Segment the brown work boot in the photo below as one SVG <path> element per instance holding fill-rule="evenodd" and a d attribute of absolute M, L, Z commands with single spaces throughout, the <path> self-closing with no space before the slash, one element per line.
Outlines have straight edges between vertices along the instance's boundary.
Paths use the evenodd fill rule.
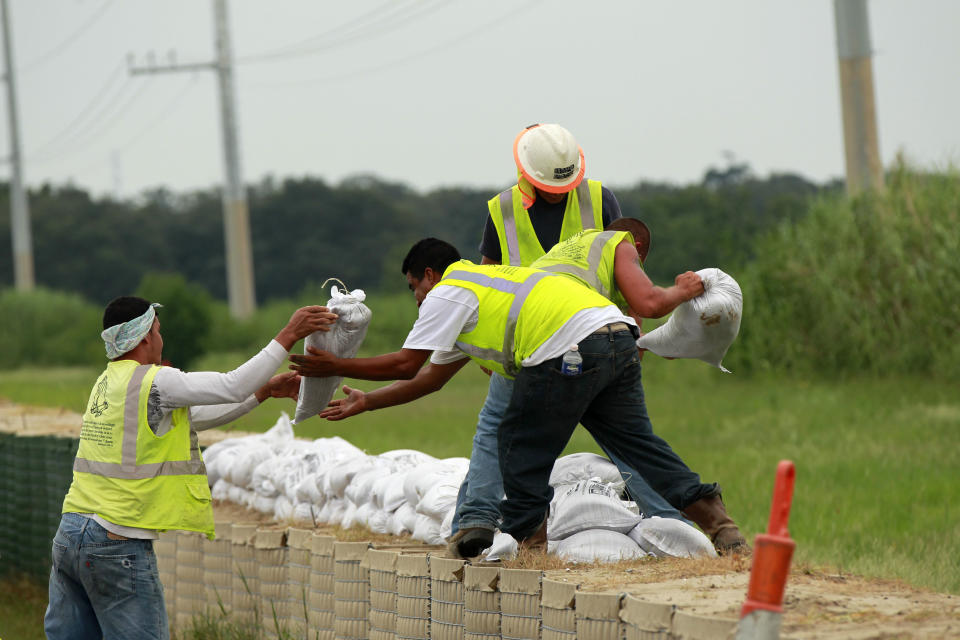
<path fill-rule="evenodd" d="M 473 528 L 459 529 L 448 541 L 448 553 L 450 557 L 461 559 L 466 559 L 479 556 L 484 550 L 492 546 L 494 535 L 494 531 L 479 527 Z"/>
<path fill-rule="evenodd" d="M 539 528 L 531 535 L 518 541 L 518 547 L 521 549 L 526 549 L 532 552 L 539 553 L 545 553 L 547 548 L 547 518 L 545 517 Z"/>
<path fill-rule="evenodd" d="M 683 515 L 698 525 L 711 540 L 716 550 L 720 555 L 737 554 L 749 555 L 752 550 L 735 523 L 726 512 L 722 497 L 718 494 L 713 496 L 703 498 L 689 505 L 682 510 Z"/>

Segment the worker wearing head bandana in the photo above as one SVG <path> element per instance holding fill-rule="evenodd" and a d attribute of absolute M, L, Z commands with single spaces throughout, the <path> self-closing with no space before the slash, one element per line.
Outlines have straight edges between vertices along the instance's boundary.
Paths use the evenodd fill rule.
<path fill-rule="evenodd" d="M 163 344 L 156 304 L 139 297 L 126 296 L 113 300 L 104 311 L 102 336 L 109 361 L 93 388 L 83 417 L 72 482 L 63 503 L 61 522 L 54 539 L 45 629 L 48 639 L 85 637 L 130 638 L 169 638 L 167 618 L 152 542 L 162 530 L 194 531 L 215 537 L 211 495 L 196 432 L 229 423 L 271 397 L 296 397 L 300 378 L 291 372 L 273 376 L 295 342 L 314 331 L 325 330 L 337 318 L 324 307 L 305 307 L 296 311 L 287 324 L 263 350 L 231 373 L 185 372 L 161 364 Z"/>

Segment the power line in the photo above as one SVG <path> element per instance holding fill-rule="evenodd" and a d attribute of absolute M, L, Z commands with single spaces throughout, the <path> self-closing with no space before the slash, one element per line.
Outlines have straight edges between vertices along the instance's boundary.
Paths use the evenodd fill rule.
<path fill-rule="evenodd" d="M 511 9 L 504 13 L 467 31 L 428 48 L 403 57 L 395 58 L 386 63 L 341 73 L 286 82 L 266 83 L 250 83 L 249 86 L 262 87 L 275 87 L 294 86 L 319 82 L 328 82 L 374 74 L 438 52 L 453 48 L 469 39 L 488 31 L 492 27 L 503 23 L 506 19 L 518 16 L 532 9 L 545 0 L 533 0 L 519 9 Z"/>
<path fill-rule="evenodd" d="M 383 10 L 397 7 L 399 3 L 394 0 L 386 0 L 386 1 L 364 13 L 351 19 L 331 29 L 309 37 L 298 42 L 286 45 L 276 49 L 256 53 L 248 56 L 251 60 L 255 60 L 269 56 L 288 53 L 292 50 L 308 45 L 316 41 L 336 33 L 341 33 L 345 30 L 351 30 L 355 29 L 357 24 L 362 26 L 364 21 L 372 16 L 380 15 Z"/>
<path fill-rule="evenodd" d="M 19 69 L 21 73 L 29 71 L 36 67 L 41 65 L 63 53 L 66 49 L 91 28 L 104 14 L 111 5 L 114 0 L 106 0 L 94 14 L 73 33 L 66 38 L 57 45 L 38 57 L 22 65 Z"/>
<path fill-rule="evenodd" d="M 123 78 L 125 68 L 122 62 L 110 75 L 105 83 L 94 95 L 92 100 L 85 105 L 69 124 L 56 134 L 28 154 L 33 160 L 33 156 L 43 156 L 45 151 L 60 142 L 63 138 L 75 135 L 80 123 L 105 99 L 111 100 L 116 99 L 112 96 L 108 96 L 108 92 L 118 80 Z M 121 86 L 121 90 L 130 86 L 128 83 Z"/>
<path fill-rule="evenodd" d="M 182 87 L 157 113 L 154 118 L 150 119 L 145 125 L 118 147 L 113 150 L 114 153 L 120 153 L 124 151 L 171 116 L 182 101 L 196 86 L 196 82 L 199 76 L 195 74 L 188 78 Z M 101 164 L 101 160 L 87 165 L 73 174 L 82 175 Z"/>
<path fill-rule="evenodd" d="M 245 64 L 273 61 L 288 58 L 312 55 L 359 42 L 394 31 L 413 20 L 435 12 L 446 4 L 450 4 L 450 0 L 429 0 L 421 5 L 419 9 L 405 13 L 401 9 L 399 14 L 389 15 L 370 23 L 363 28 L 357 28 L 352 33 L 340 34 L 336 29 L 325 33 L 338 34 L 327 42 L 322 42 L 316 45 L 297 49 L 283 49 L 273 52 L 250 55 L 237 58 L 237 62 Z M 321 39 L 326 34 L 322 34 L 307 40 Z"/>
<path fill-rule="evenodd" d="M 93 121 L 75 129 L 72 138 L 68 137 L 66 143 L 67 147 L 55 150 L 37 158 L 30 158 L 34 162 L 41 163 L 71 155 L 88 147 L 91 142 L 120 122 L 119 115 L 127 111 L 143 94 L 148 85 L 141 82 L 132 94 L 128 94 L 124 102 L 120 103 L 118 100 L 106 105 L 93 117 Z M 121 86 L 121 93 L 133 84 L 129 82 Z"/>

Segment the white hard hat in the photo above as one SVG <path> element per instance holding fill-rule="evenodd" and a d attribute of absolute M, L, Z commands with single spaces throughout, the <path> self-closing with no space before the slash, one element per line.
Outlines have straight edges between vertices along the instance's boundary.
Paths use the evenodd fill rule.
<path fill-rule="evenodd" d="M 583 152 L 570 132 L 559 124 L 537 124 L 526 128 L 516 137 L 514 145 L 514 157 L 518 168 L 531 184 L 537 188 L 550 193 L 565 193 L 577 187 L 583 178 L 585 167 Z"/>

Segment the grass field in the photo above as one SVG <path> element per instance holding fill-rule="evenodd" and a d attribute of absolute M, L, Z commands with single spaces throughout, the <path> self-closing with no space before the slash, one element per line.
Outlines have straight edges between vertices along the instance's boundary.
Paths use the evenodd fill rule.
<path fill-rule="evenodd" d="M 649 355 L 644 369 L 647 400 L 655 428 L 705 481 L 720 481 L 728 507 L 749 538 L 765 529 L 775 468 L 779 459 L 793 459 L 798 473 L 789 531 L 797 543 L 796 560 L 863 575 L 902 579 L 914 585 L 960 594 L 960 509 L 957 504 L 957 482 L 960 477 L 960 397 L 954 384 L 907 377 L 802 380 L 778 377 L 756 378 L 724 374 L 696 361 L 665 361 Z M 362 415 L 337 424 L 312 419 L 297 427 L 298 436 L 309 438 L 338 435 L 374 454 L 399 447 L 418 449 L 439 457 L 468 456 L 476 415 L 485 395 L 485 376 L 471 364 L 440 392 L 416 403 Z M 97 370 L 0 371 L 0 396 L 18 402 L 82 410 Z M 273 400 L 236 423 L 236 429 L 261 431 L 273 424 L 282 410 L 293 413 L 293 402 Z M 579 428 L 567 450 L 598 450 L 588 435 Z M 240 357 L 206 358 L 197 368 L 230 368 Z M 356 383 L 360 388 L 374 388 L 381 383 Z"/>

